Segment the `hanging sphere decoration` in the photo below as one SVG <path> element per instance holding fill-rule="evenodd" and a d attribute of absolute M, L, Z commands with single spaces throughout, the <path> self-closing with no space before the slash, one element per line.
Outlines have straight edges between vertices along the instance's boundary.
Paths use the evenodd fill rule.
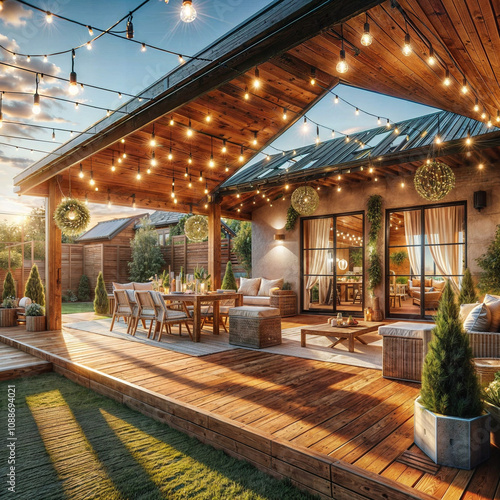
<path fill-rule="evenodd" d="M 415 188 L 419 195 L 425 199 L 431 201 L 438 201 L 445 197 L 455 186 L 455 176 L 451 168 L 447 164 L 434 160 L 420 166 L 417 170 L 414 177 L 414 182 Z"/>
<path fill-rule="evenodd" d="M 86 205 L 79 200 L 74 198 L 70 198 L 68 199 L 64 199 L 57 207 L 53 215 L 55 223 L 61 230 L 63 234 L 70 236 L 76 236 L 86 230 L 90 221 L 90 213 Z"/>
<path fill-rule="evenodd" d="M 187 238 L 192 241 L 196 242 L 200 242 L 205 240 L 208 236 L 208 222 L 205 216 L 198 215 L 194 215 L 186 220 L 184 227 L 184 232 Z"/>
<path fill-rule="evenodd" d="M 308 186 L 301 186 L 294 191 L 291 197 L 291 203 L 293 208 L 301 215 L 307 216 L 313 214 L 317 208 L 319 203 L 319 197 L 315 189 Z"/>

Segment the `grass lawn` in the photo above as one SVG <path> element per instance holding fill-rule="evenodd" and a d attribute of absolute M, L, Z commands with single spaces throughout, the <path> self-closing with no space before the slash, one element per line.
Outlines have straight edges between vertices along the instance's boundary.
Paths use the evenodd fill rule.
<path fill-rule="evenodd" d="M 62 302 L 62 314 L 82 313 L 85 312 L 93 312 L 94 310 L 93 302 Z"/>
<path fill-rule="evenodd" d="M 254 499 L 299 500 L 315 498 L 285 482 L 270 477 L 244 462 L 232 458 L 217 450 L 149 418 L 127 407 L 76 384 L 54 373 L 31 378 L 24 378 L 0 383 L 1 394 L 7 398 L 7 385 L 16 385 L 16 493 L 8 493 L 6 481 L 2 481 L 0 497 L 30 500 L 97 498 L 95 499 Z M 8 447 L 0 446 L 0 474 L 4 479 L 6 474 Z M 2 423 L 7 429 L 6 414 L 2 411 Z"/>

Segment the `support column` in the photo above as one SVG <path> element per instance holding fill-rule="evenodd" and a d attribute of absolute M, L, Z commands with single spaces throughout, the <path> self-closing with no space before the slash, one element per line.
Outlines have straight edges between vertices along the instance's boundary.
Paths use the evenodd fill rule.
<path fill-rule="evenodd" d="M 53 216 L 55 210 L 62 198 L 56 177 L 49 180 L 49 194 L 46 205 L 46 288 L 47 292 L 46 299 L 47 330 L 57 330 L 61 329 L 62 323 L 61 313 L 62 295 L 62 285 L 61 287 L 62 271 L 62 238 L 60 229 L 56 225 Z"/>
<path fill-rule="evenodd" d="M 214 290 L 220 288 L 221 284 L 221 207 L 219 202 L 210 202 L 208 210 L 208 272 L 211 276 L 212 288 Z"/>

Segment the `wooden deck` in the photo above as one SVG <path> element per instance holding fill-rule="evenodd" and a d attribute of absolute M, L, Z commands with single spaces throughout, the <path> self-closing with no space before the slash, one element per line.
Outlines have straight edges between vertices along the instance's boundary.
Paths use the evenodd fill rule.
<path fill-rule="evenodd" d="M 32 376 L 45 372 L 52 371 L 52 364 L 49 362 L 15 348 L 0 343 L 0 381 L 11 380 L 19 377 Z"/>
<path fill-rule="evenodd" d="M 142 344 L 67 329 L 33 334 L 19 328 L 0 330 L 0 341 L 53 363 L 54 370 L 81 384 L 108 396 L 237 457 L 247 460 L 271 475 L 290 478 L 294 484 L 326 498 L 357 500 L 364 499 L 500 499 L 500 450 L 492 448 L 492 459 L 471 472 L 445 467 L 434 467 L 413 444 L 413 403 L 420 385 L 383 379 L 380 371 L 240 349 L 199 357 L 193 357 Z M 293 318 L 282 327 L 296 326 L 302 318 Z"/>

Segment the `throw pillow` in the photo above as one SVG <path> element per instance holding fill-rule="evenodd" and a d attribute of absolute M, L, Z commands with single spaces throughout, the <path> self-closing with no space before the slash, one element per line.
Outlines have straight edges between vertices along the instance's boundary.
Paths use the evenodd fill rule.
<path fill-rule="evenodd" d="M 489 308 L 486 304 L 477 304 L 471 311 L 464 322 L 464 329 L 469 332 L 488 332 L 490 327 L 491 319 L 491 312 Z"/>
<path fill-rule="evenodd" d="M 500 332 L 500 296 L 486 294 L 482 303 L 486 304 L 491 312 L 491 320 L 490 331 L 495 332 Z"/>
<path fill-rule="evenodd" d="M 412 287 L 417 287 L 418 289 L 421 285 L 421 280 L 419 279 L 413 279 L 412 282 Z"/>
<path fill-rule="evenodd" d="M 264 278 L 262 278 L 260 284 L 260 286 L 258 294 L 260 296 L 269 296 L 271 288 L 275 288 L 277 287 L 281 289 L 283 285 L 284 279 L 269 280 Z"/>
<path fill-rule="evenodd" d="M 460 310 L 459 314 L 460 320 L 461 320 L 463 324 L 467 318 L 469 314 L 478 304 L 479 303 L 473 303 L 469 304 L 464 304 L 460 305 Z"/>
<path fill-rule="evenodd" d="M 430 279 L 425 279 L 425 283 L 424 286 L 427 287 L 432 287 L 432 280 L 433 282 L 432 278 L 428 278 Z"/>
<path fill-rule="evenodd" d="M 238 292 L 246 296 L 256 296 L 258 293 L 261 279 L 259 278 L 250 279 L 244 278 L 240 278 L 240 286 Z"/>
<path fill-rule="evenodd" d="M 444 290 L 444 289 L 446 282 L 447 281 L 439 281 L 432 279 L 432 285 L 435 290 Z"/>

